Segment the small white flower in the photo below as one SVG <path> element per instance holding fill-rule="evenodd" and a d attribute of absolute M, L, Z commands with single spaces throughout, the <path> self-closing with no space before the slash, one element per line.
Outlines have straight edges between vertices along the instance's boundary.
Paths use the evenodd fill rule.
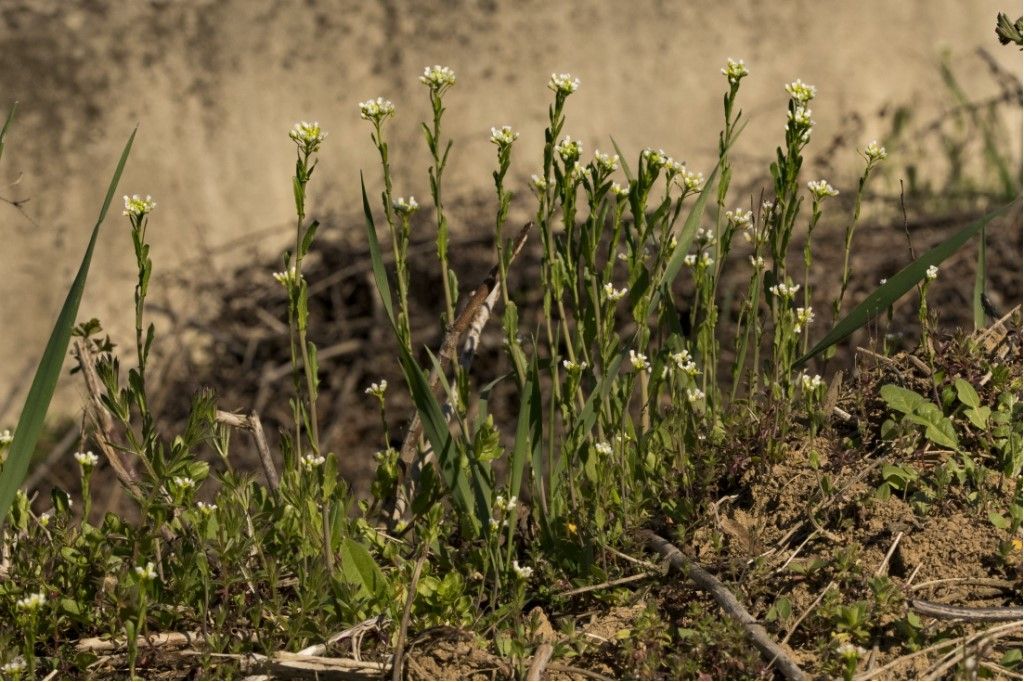
<path fill-rule="evenodd" d="M 533 573 L 533 568 L 524 566 L 520 566 L 517 560 L 513 560 L 512 565 L 514 571 L 519 578 L 525 580 L 531 577 Z"/>
<path fill-rule="evenodd" d="M 727 59 L 727 64 L 725 68 L 721 69 L 721 73 L 726 76 L 729 83 L 734 85 L 739 83 L 741 79 L 749 74 L 749 72 L 742 59 L 734 61 L 731 57 Z"/>
<path fill-rule="evenodd" d="M 382 96 L 375 99 L 371 99 L 358 103 L 361 118 L 379 124 L 395 114 L 395 106 L 390 100 L 386 100 Z"/>
<path fill-rule="evenodd" d="M 418 210 L 419 204 L 412 195 L 407 199 L 401 197 L 394 200 L 392 206 L 394 210 L 398 215 L 406 217 Z"/>
<path fill-rule="evenodd" d="M 694 403 L 701 401 L 705 398 L 704 392 L 699 389 L 695 388 L 687 389 L 687 398 L 689 402 Z"/>
<path fill-rule="evenodd" d="M 737 226 L 746 229 L 752 225 L 753 214 L 751 210 L 745 210 L 741 208 L 738 208 L 733 211 L 727 211 L 725 215 L 727 220 L 733 223 Z"/>
<path fill-rule="evenodd" d="M 706 245 L 713 245 L 716 241 L 713 230 L 709 228 L 708 229 L 698 228 L 695 235 L 699 243 Z"/>
<path fill-rule="evenodd" d="M 805 104 L 814 98 L 816 94 L 816 88 L 812 85 L 805 84 L 799 78 L 785 86 L 785 90 L 791 97 L 795 101 L 800 104 Z"/>
<path fill-rule="evenodd" d="M 562 362 L 563 367 L 571 374 L 581 372 L 588 367 L 588 363 L 585 361 L 574 362 L 565 358 Z"/>
<path fill-rule="evenodd" d="M 536 174 L 531 174 L 531 187 L 539 193 L 546 191 L 548 187 L 548 183 L 544 178 Z"/>
<path fill-rule="evenodd" d="M 784 283 L 780 283 L 773 286 L 769 289 L 769 292 L 778 297 L 786 299 L 791 298 L 796 294 L 800 287 L 800 284 L 787 285 Z"/>
<path fill-rule="evenodd" d="M 654 150 L 653 148 L 647 148 L 642 153 L 642 157 L 654 168 L 660 170 L 666 168 L 670 168 L 670 170 L 676 170 L 676 163 L 672 157 L 666 154 L 663 149 Z"/>
<path fill-rule="evenodd" d="M 815 181 L 810 181 L 807 186 L 813 197 L 819 201 L 827 197 L 832 197 L 836 196 L 840 193 L 832 187 L 825 179 Z"/>
<path fill-rule="evenodd" d="M 497 510 L 504 510 L 506 506 L 506 499 L 503 494 L 498 494 L 494 500 L 494 508 Z"/>
<path fill-rule="evenodd" d="M 558 94 L 564 95 L 568 95 L 576 92 L 580 85 L 580 80 L 567 73 L 558 74 L 552 73 L 547 87 Z"/>
<path fill-rule="evenodd" d="M 809 127 L 814 125 L 812 118 L 812 110 L 806 107 L 801 105 L 788 113 L 789 120 L 797 127 Z"/>
<path fill-rule="evenodd" d="M 144 566 L 136 566 L 134 569 L 136 576 L 143 582 L 147 582 L 155 580 L 157 578 L 157 574 L 154 563 L 151 561 Z"/>
<path fill-rule="evenodd" d="M 577 184 L 583 181 L 587 169 L 577 160 L 569 172 L 568 177 L 572 183 Z"/>
<path fill-rule="evenodd" d="M 676 182 L 680 185 L 687 191 L 699 191 L 704 183 L 704 175 L 700 172 L 692 172 L 683 168 L 676 179 Z"/>
<path fill-rule="evenodd" d="M 796 323 L 794 327 L 794 333 L 801 333 L 802 329 L 810 325 L 813 321 L 815 317 L 812 308 L 797 307 L 796 312 Z"/>
<path fill-rule="evenodd" d="M 610 281 L 604 285 L 604 292 L 607 298 L 611 302 L 616 302 L 625 297 L 628 292 L 627 288 L 616 289 Z"/>
<path fill-rule="evenodd" d="M 511 145 L 519 137 L 519 133 L 512 130 L 510 126 L 504 125 L 500 129 L 492 127 L 490 141 L 494 144 L 500 147 L 506 147 Z"/>
<path fill-rule="evenodd" d="M 294 266 L 285 271 L 277 272 L 273 273 L 274 280 L 289 290 L 293 286 L 298 283 L 301 277 Z"/>
<path fill-rule="evenodd" d="M 882 278 L 879 280 L 879 284 L 881 285 L 885 285 L 887 282 L 887 278 Z"/>
<path fill-rule="evenodd" d="M 613 195 L 618 198 L 624 198 L 628 197 L 630 191 L 628 185 L 624 187 L 617 182 L 613 182 L 611 186 L 610 190 Z"/>
<path fill-rule="evenodd" d="M 46 512 L 41 514 L 38 518 L 39 525 L 45 528 L 48 526 L 52 516 L 51 512 Z"/>
<path fill-rule="evenodd" d="M 424 74 L 419 78 L 420 82 L 426 85 L 434 92 L 440 93 L 448 89 L 456 83 L 456 78 L 453 70 L 449 67 L 438 65 L 424 67 Z"/>
<path fill-rule="evenodd" d="M 4 429 L 6 430 L 0 431 L 0 449 L 3 449 L 9 446 L 13 441 L 13 435 L 9 429 Z"/>
<path fill-rule="evenodd" d="M 0 674 L 5 678 L 10 678 L 19 677 L 26 669 L 26 663 L 23 657 L 19 656 L 0 666 Z"/>
<path fill-rule="evenodd" d="M 819 375 L 810 376 L 805 373 L 801 373 L 798 377 L 803 390 L 806 392 L 814 392 L 825 384 Z"/>
<path fill-rule="evenodd" d="M 749 258 L 751 264 L 756 270 L 764 267 L 765 261 L 762 256 L 756 256 L 751 255 Z"/>
<path fill-rule="evenodd" d="M 364 390 L 364 394 L 375 396 L 378 400 L 383 400 L 388 386 L 388 383 L 386 379 L 382 379 L 378 382 L 371 383 L 371 385 Z"/>
<path fill-rule="evenodd" d="M 870 166 L 887 158 L 887 152 L 885 148 L 873 140 L 863 151 L 863 155 Z"/>
<path fill-rule="evenodd" d="M 311 123 L 304 121 L 296 123 L 289 133 L 289 136 L 297 145 L 308 153 L 316 151 L 327 135 L 320 127 L 319 123 L 315 121 Z"/>
<path fill-rule="evenodd" d="M 195 487 L 195 482 L 193 479 L 186 477 L 176 476 L 172 478 L 172 482 L 175 487 L 181 490 L 188 490 Z"/>
<path fill-rule="evenodd" d="M 501 524 L 497 518 L 492 515 L 489 520 L 489 526 L 492 531 L 498 530 L 501 526 Z"/>
<path fill-rule="evenodd" d="M 505 504 L 504 507 L 505 511 L 510 513 L 516 511 L 518 502 L 517 496 L 511 496 Z"/>
<path fill-rule="evenodd" d="M 701 256 L 699 263 L 702 268 L 708 268 L 714 264 L 714 259 L 707 252 L 703 252 Z"/>
<path fill-rule="evenodd" d="M 618 169 L 620 159 L 618 155 L 610 155 L 604 154 L 598 150 L 595 150 L 593 164 L 600 170 L 606 173 L 611 173 Z"/>
<path fill-rule="evenodd" d="M 629 352 L 629 359 L 632 366 L 635 370 L 642 371 L 651 371 L 651 365 L 646 355 L 642 353 L 639 353 L 631 349 Z"/>
<path fill-rule="evenodd" d="M 38 610 L 46 603 L 46 595 L 42 592 L 30 594 L 16 601 L 16 606 L 19 611 L 33 612 Z"/>
<path fill-rule="evenodd" d="M 211 514 L 218 509 L 216 504 L 207 503 L 200 501 L 196 503 L 197 507 L 202 514 L 207 516 Z"/>
<path fill-rule="evenodd" d="M 610 456 L 613 452 L 612 447 L 607 441 L 603 441 L 598 443 L 594 446 L 597 453 L 606 456 Z"/>
<path fill-rule="evenodd" d="M 99 458 L 95 454 L 90 451 L 85 452 L 78 452 L 74 453 L 74 458 L 79 464 L 83 470 L 90 470 L 98 464 Z"/>
<path fill-rule="evenodd" d="M 691 267 L 695 267 L 697 260 L 697 256 L 694 254 L 689 254 L 684 257 L 684 264 Z"/>
<path fill-rule="evenodd" d="M 144 197 L 138 194 L 133 194 L 132 196 L 124 195 L 124 207 L 123 216 L 129 216 L 140 217 L 149 213 L 155 208 L 156 203 L 149 194 Z"/>
<path fill-rule="evenodd" d="M 868 652 L 863 647 L 857 646 L 850 642 L 846 642 L 835 648 L 837 653 L 844 657 L 859 657 L 864 655 Z"/>
<path fill-rule="evenodd" d="M 302 464 L 306 469 L 311 470 L 324 464 L 326 460 L 324 456 L 320 455 L 315 455 L 312 453 L 302 456 Z"/>
<path fill-rule="evenodd" d="M 578 140 L 574 140 L 567 134 L 556 147 L 555 150 L 566 164 L 571 163 L 577 160 L 581 157 L 583 150 L 582 143 Z"/>
<path fill-rule="evenodd" d="M 937 266 L 933 265 L 927 268 L 925 276 L 927 281 L 931 281 L 935 280 L 938 276 L 938 270 Z"/>

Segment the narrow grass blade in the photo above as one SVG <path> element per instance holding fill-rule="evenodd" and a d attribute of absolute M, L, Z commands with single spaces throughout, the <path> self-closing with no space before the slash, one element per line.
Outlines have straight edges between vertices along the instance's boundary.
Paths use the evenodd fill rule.
<path fill-rule="evenodd" d="M 973 305 L 973 310 L 974 326 L 975 330 L 981 329 L 985 324 L 985 308 L 983 304 L 983 297 L 985 293 L 985 288 L 987 276 L 987 248 L 986 229 L 982 227 L 979 238 L 978 251 L 973 295 L 972 299 Z"/>
<path fill-rule="evenodd" d="M 129 137 L 109 185 L 104 201 L 77 274 L 71 286 L 40 361 L 19 419 L 5 464 L 0 476 L 0 527 L 2 527 L 8 510 L 18 489 L 25 478 L 51 400 L 61 371 L 85 286 L 100 227 L 106 215 L 120 179 L 135 137 L 137 130 Z"/>
<path fill-rule="evenodd" d="M 360 178 L 363 208 L 373 272 L 377 288 L 386 312 L 393 328 L 395 324 L 391 292 L 382 258 L 375 225 L 365 189 L 365 185 L 362 173 L 360 173 Z"/>
<path fill-rule="evenodd" d="M 509 467 L 509 490 L 511 495 L 520 496 L 523 474 L 527 460 L 532 452 L 540 447 L 542 435 L 542 416 L 536 365 L 532 363 L 522 390 L 516 432 L 516 436 Z"/>
<path fill-rule="evenodd" d="M 793 368 L 801 366 L 808 360 L 851 335 L 876 316 L 887 309 L 925 277 L 927 269 L 932 266 L 937 266 L 953 254 L 969 240 L 977 234 L 994 218 L 1006 211 L 1010 206 L 1005 206 L 987 214 L 956 233 L 918 258 L 892 277 L 857 306 L 805 355 L 795 361 Z"/>
<path fill-rule="evenodd" d="M 5 146 L 6 137 L 10 126 L 14 118 L 18 103 L 14 101 L 9 111 L 3 126 L 0 130 L 0 159 L 2 159 Z"/>

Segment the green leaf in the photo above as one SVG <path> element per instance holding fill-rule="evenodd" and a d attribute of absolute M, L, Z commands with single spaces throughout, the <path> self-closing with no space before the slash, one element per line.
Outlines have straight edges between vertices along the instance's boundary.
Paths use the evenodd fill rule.
<path fill-rule="evenodd" d="M 895 275 L 891 277 L 858 305 L 817 343 L 810 351 L 795 361 L 793 367 L 799 367 L 811 358 L 848 337 L 876 316 L 885 311 L 925 277 L 927 269 L 932 266 L 937 266 L 953 254 L 970 239 L 983 229 L 991 220 L 1008 210 L 1010 206 L 1004 206 L 985 215 L 959 231 L 912 262 Z"/>
<path fill-rule="evenodd" d="M 991 511 L 988 516 L 990 522 L 997 528 L 1003 530 L 1008 529 L 1010 525 L 1009 521 L 996 511 Z"/>
<path fill-rule="evenodd" d="M 890 408 L 895 410 L 904 414 L 910 414 L 920 405 L 927 402 L 927 399 L 914 391 L 892 384 L 886 384 L 880 390 L 880 395 Z"/>
<path fill-rule="evenodd" d="M 41 358 L 23 407 L 0 479 L 0 529 L 4 524 L 7 512 L 18 489 L 24 480 L 51 400 L 61 371 L 85 286 L 100 227 L 105 218 L 120 179 L 138 129 L 131 134 L 125 145 L 112 178 L 77 274 L 69 290 Z"/>
<path fill-rule="evenodd" d="M 972 385 L 962 378 L 957 378 L 954 382 L 954 386 L 956 390 L 957 396 L 960 402 L 969 407 L 974 408 L 980 407 L 980 398 Z"/>
<path fill-rule="evenodd" d="M 340 550 L 341 567 L 346 581 L 356 586 L 368 596 L 379 597 L 384 594 L 386 585 L 385 577 L 376 562 L 365 547 L 360 543 L 350 538 L 344 538 Z"/>
<path fill-rule="evenodd" d="M 393 310 L 392 297 L 386 271 L 383 262 L 375 225 L 367 196 L 363 177 L 361 172 L 360 177 L 365 224 L 366 226 L 373 272 L 376 285 L 386 313 L 393 327 L 395 324 L 395 318 Z"/>
<path fill-rule="evenodd" d="M 967 409 L 964 413 L 972 424 L 978 428 L 983 429 L 987 428 L 988 422 L 991 415 L 991 409 L 985 405 L 980 407 Z"/>
<path fill-rule="evenodd" d="M 987 260 L 986 253 L 987 245 L 986 232 L 984 228 L 980 231 L 973 295 L 972 299 L 973 305 L 974 328 L 977 330 L 985 326 L 985 308 L 983 302 L 983 298 L 985 294 L 985 288 L 987 272 Z"/>
<path fill-rule="evenodd" d="M 18 103 L 14 102 L 10 108 L 4 124 L 0 132 L 0 158 L 1 160 L 5 146 L 6 136 L 9 128 L 14 118 Z"/>
<path fill-rule="evenodd" d="M 905 420 L 926 427 L 925 437 L 937 445 L 953 449 L 959 449 L 958 440 L 952 422 L 944 416 L 939 408 L 930 402 L 926 402 L 916 407 L 913 413 L 906 415 Z"/>
<path fill-rule="evenodd" d="M 520 398 L 520 406 L 517 423 L 515 444 L 513 448 L 509 471 L 509 493 L 520 497 L 523 473 L 528 455 L 534 450 L 539 451 L 542 440 L 542 420 L 537 367 L 535 362 L 530 365 Z M 534 475 L 539 476 L 541 471 L 535 471 Z"/>

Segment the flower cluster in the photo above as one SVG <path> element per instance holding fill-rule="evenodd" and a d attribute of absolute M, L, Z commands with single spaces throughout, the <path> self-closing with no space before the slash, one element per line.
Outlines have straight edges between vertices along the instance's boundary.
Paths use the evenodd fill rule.
<path fill-rule="evenodd" d="M 880 146 L 877 141 L 873 141 L 865 147 L 862 154 L 867 161 L 869 166 L 871 166 L 887 158 L 887 152 L 884 146 Z"/>
<path fill-rule="evenodd" d="M 378 125 L 395 114 L 395 107 L 392 102 L 381 97 L 358 103 L 361 118 L 372 122 Z"/>
<path fill-rule="evenodd" d="M 778 297 L 785 299 L 793 298 L 801 286 L 798 284 L 792 284 L 788 285 L 784 283 L 779 283 L 769 288 L 769 292 Z"/>
<path fill-rule="evenodd" d="M 2 676 L 6 679 L 13 679 L 20 676 L 26 669 L 26 663 L 23 657 L 19 656 L 8 662 L 0 666 L 0 676 Z"/>
<path fill-rule="evenodd" d="M 98 463 L 99 459 L 93 452 L 88 451 L 86 452 L 77 452 L 73 454 L 74 458 L 79 464 L 83 471 L 88 471 L 95 467 Z"/>
<path fill-rule="evenodd" d="M 547 181 L 542 177 L 536 174 L 531 174 L 531 186 L 536 192 L 541 193 L 546 191 L 548 187 Z"/>
<path fill-rule="evenodd" d="M 134 572 L 141 582 L 148 582 L 153 581 L 157 578 L 157 574 L 154 563 L 151 561 L 144 566 L 136 566 Z"/>
<path fill-rule="evenodd" d="M 753 215 L 751 210 L 745 210 L 741 208 L 738 208 L 732 211 L 727 211 L 725 215 L 728 221 L 743 229 L 747 230 L 751 227 L 753 220 Z M 747 238 L 749 242 L 752 238 L 748 236 Z"/>
<path fill-rule="evenodd" d="M 801 105 L 805 105 L 815 97 L 816 93 L 816 88 L 812 85 L 805 84 L 799 78 L 785 86 L 786 91 L 794 101 Z"/>
<path fill-rule="evenodd" d="M 576 92 L 580 85 L 580 80 L 567 73 L 558 74 L 552 73 L 547 87 L 551 90 L 560 95 L 566 96 Z"/>
<path fill-rule="evenodd" d="M 273 273 L 274 280 L 286 288 L 289 289 L 298 283 L 301 277 L 294 266 L 285 271 L 277 272 Z"/>
<path fill-rule="evenodd" d="M 626 288 L 619 289 L 615 289 L 614 285 L 610 282 L 607 282 L 604 287 L 604 292 L 607 298 L 611 302 L 616 302 L 625 297 L 628 292 Z"/>
<path fill-rule="evenodd" d="M 195 481 L 191 478 L 179 476 L 172 477 L 173 486 L 182 491 L 193 489 L 195 486 Z"/>
<path fill-rule="evenodd" d="M 407 199 L 399 197 L 393 201 L 392 207 L 396 214 L 400 216 L 407 217 L 413 214 L 419 207 L 418 203 L 412 195 Z"/>
<path fill-rule="evenodd" d="M 590 365 L 585 361 L 572 361 L 565 358 L 562 363 L 564 369 L 571 374 L 577 374 L 583 371 Z"/>
<path fill-rule="evenodd" d="M 595 149 L 593 164 L 600 171 L 607 173 L 611 173 L 618 169 L 619 163 L 619 156 L 605 154 Z"/>
<path fill-rule="evenodd" d="M 311 453 L 304 455 L 301 459 L 301 463 L 307 470 L 311 470 L 324 464 L 326 460 L 324 456 Z"/>
<path fill-rule="evenodd" d="M 289 136 L 304 153 L 310 154 L 318 150 L 322 141 L 326 138 L 327 133 L 323 131 L 317 121 L 311 123 L 304 121 L 296 123 L 289 133 Z"/>
<path fill-rule="evenodd" d="M 694 192 L 700 190 L 704 183 L 704 175 L 700 172 L 692 172 L 685 169 L 685 166 L 678 175 L 676 182 L 688 192 Z"/>
<path fill-rule="evenodd" d="M 567 134 L 556 147 L 555 150 L 566 165 L 572 164 L 582 156 L 583 148 L 582 143 L 578 140 L 574 140 Z"/>
<path fill-rule="evenodd" d="M 388 385 L 387 379 L 382 379 L 378 382 L 375 382 L 365 389 L 364 393 L 367 395 L 371 395 L 377 398 L 379 400 L 383 402 Z"/>
<path fill-rule="evenodd" d="M 13 441 L 13 435 L 9 429 L 4 429 L 6 430 L 0 431 L 0 449 L 8 447 Z"/>
<path fill-rule="evenodd" d="M 687 390 L 687 398 L 689 402 L 693 403 L 697 403 L 701 401 L 705 398 L 705 394 L 702 390 L 695 388 L 691 388 Z"/>
<path fill-rule="evenodd" d="M 519 137 L 519 133 L 514 131 L 510 126 L 505 125 L 500 128 L 492 127 L 490 141 L 500 148 L 509 147 Z"/>
<path fill-rule="evenodd" d="M 513 560 L 512 565 L 514 571 L 519 578 L 525 580 L 531 577 L 533 573 L 533 568 L 525 566 L 520 565 L 517 560 Z"/>
<path fill-rule="evenodd" d="M 684 257 L 684 264 L 690 267 L 695 267 L 699 269 L 705 269 L 714 264 L 714 259 L 706 252 L 702 252 L 699 257 L 695 254 L 689 254 Z"/>
<path fill-rule="evenodd" d="M 613 182 L 611 186 L 610 191 L 616 198 L 624 198 L 628 197 L 630 190 L 628 184 L 625 187 L 616 182 Z"/>
<path fill-rule="evenodd" d="M 606 456 L 610 456 L 613 452 L 612 446 L 606 441 L 602 441 L 594 445 L 596 453 Z"/>
<path fill-rule="evenodd" d="M 419 78 L 420 82 L 428 86 L 432 92 L 439 95 L 456 84 L 456 79 L 454 71 L 449 67 L 438 65 L 424 67 L 424 74 Z"/>
<path fill-rule="evenodd" d="M 813 321 L 815 316 L 811 307 L 798 307 L 796 310 L 796 321 L 794 327 L 794 333 L 801 333 L 804 328 L 809 326 Z"/>
<path fill-rule="evenodd" d="M 217 505 L 200 501 L 196 503 L 197 507 L 202 514 L 207 516 L 211 514 L 217 510 Z"/>
<path fill-rule="evenodd" d="M 721 69 L 721 73 L 726 76 L 728 82 L 732 85 L 737 85 L 741 79 L 748 75 L 749 72 L 742 59 L 737 61 L 731 58 L 727 58 L 727 64 L 725 68 Z"/>
<path fill-rule="evenodd" d="M 925 276 L 926 280 L 930 282 L 934 280 L 938 277 L 938 269 L 936 265 L 932 265 L 927 268 Z"/>
<path fill-rule="evenodd" d="M 46 595 L 42 592 L 30 594 L 16 601 L 16 607 L 19 611 L 30 612 L 38 611 L 46 602 Z"/>
<path fill-rule="evenodd" d="M 690 376 L 694 376 L 699 375 L 700 371 L 688 351 L 684 349 L 678 352 L 671 353 L 670 358 L 677 368 Z"/>
<path fill-rule="evenodd" d="M 140 218 L 149 213 L 156 207 L 156 203 L 149 194 L 144 197 L 138 194 L 134 194 L 131 196 L 126 195 L 123 197 L 124 203 L 124 208 L 123 215 L 131 217 Z"/>
<path fill-rule="evenodd" d="M 814 375 L 813 377 L 805 373 L 801 373 L 798 378 L 801 386 L 804 391 L 808 393 L 812 393 L 815 392 L 822 387 L 824 383 L 820 375 Z"/>
<path fill-rule="evenodd" d="M 838 190 L 834 189 L 826 180 L 822 179 L 817 181 L 811 181 L 807 183 L 808 188 L 815 200 L 819 201 L 827 197 L 834 197 L 839 194 Z"/>
<path fill-rule="evenodd" d="M 636 352 L 632 348 L 629 352 L 629 359 L 633 368 L 638 371 L 645 371 L 650 372 L 651 368 L 651 364 L 645 354 Z"/>

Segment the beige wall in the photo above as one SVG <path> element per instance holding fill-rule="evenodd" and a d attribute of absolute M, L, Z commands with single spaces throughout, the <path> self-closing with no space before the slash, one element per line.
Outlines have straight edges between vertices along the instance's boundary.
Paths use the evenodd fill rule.
<path fill-rule="evenodd" d="M 819 88 L 813 108 L 821 147 L 849 111 L 865 115 L 867 139 L 884 131 L 872 116 L 884 103 L 914 101 L 933 108 L 945 102 L 936 69 L 941 49 L 951 49 L 955 59 L 985 45 L 1019 75 L 1020 53 L 994 44 L 994 13 L 1011 5 L 984 0 L 656 2 L 649 0 L 625 2 L 421 2 L 221 0 L 0 0 L 0 99 L 22 102 L 0 171 L 0 180 L 21 184 L 0 190 L 0 197 L 32 199 L 24 208 L 35 225 L 8 206 L 0 205 L 0 321 L 0 404 L 24 364 L 37 358 L 73 273 L 120 147 L 136 121 L 142 126 L 120 190 L 153 194 L 159 204 L 151 225 L 156 270 L 166 272 L 210 246 L 282 226 L 269 245 L 278 249 L 289 234 L 293 148 L 285 133 L 296 119 L 318 119 L 329 134 L 313 189 L 313 208 L 351 214 L 358 199 L 358 169 L 377 179 L 367 124 L 359 119 L 355 102 L 379 94 L 393 99 L 400 113 L 390 127 L 399 194 L 427 198 L 426 157 L 417 123 L 429 113 L 424 89 L 416 80 L 424 65 L 438 63 L 453 66 L 460 80 L 448 99 L 448 129 L 459 131 L 450 171 L 451 194 L 465 196 L 489 190 L 493 148 L 488 142 L 489 126 L 509 124 L 522 132 L 515 172 L 526 175 L 538 161 L 549 93 L 543 87 L 552 70 L 573 72 L 584 84 L 571 100 L 567 132 L 584 140 L 588 154 L 611 133 L 632 156 L 641 146 L 659 146 L 699 170 L 710 162 L 715 147 L 723 80 L 718 71 L 728 56 L 744 57 L 751 70 L 740 100 L 752 120 L 736 153 L 764 158 L 781 138 L 785 83 L 798 76 Z M 125 225 L 117 210 L 102 235 L 81 317 L 99 316 L 120 334 L 130 323 L 132 260 Z M 852 148 L 833 159 L 839 168 L 857 164 Z M 457 234 L 473 216 L 454 214 Z M 64 389 L 62 406 L 74 405 L 76 395 Z M 0 414 L 0 427 L 15 417 Z"/>

